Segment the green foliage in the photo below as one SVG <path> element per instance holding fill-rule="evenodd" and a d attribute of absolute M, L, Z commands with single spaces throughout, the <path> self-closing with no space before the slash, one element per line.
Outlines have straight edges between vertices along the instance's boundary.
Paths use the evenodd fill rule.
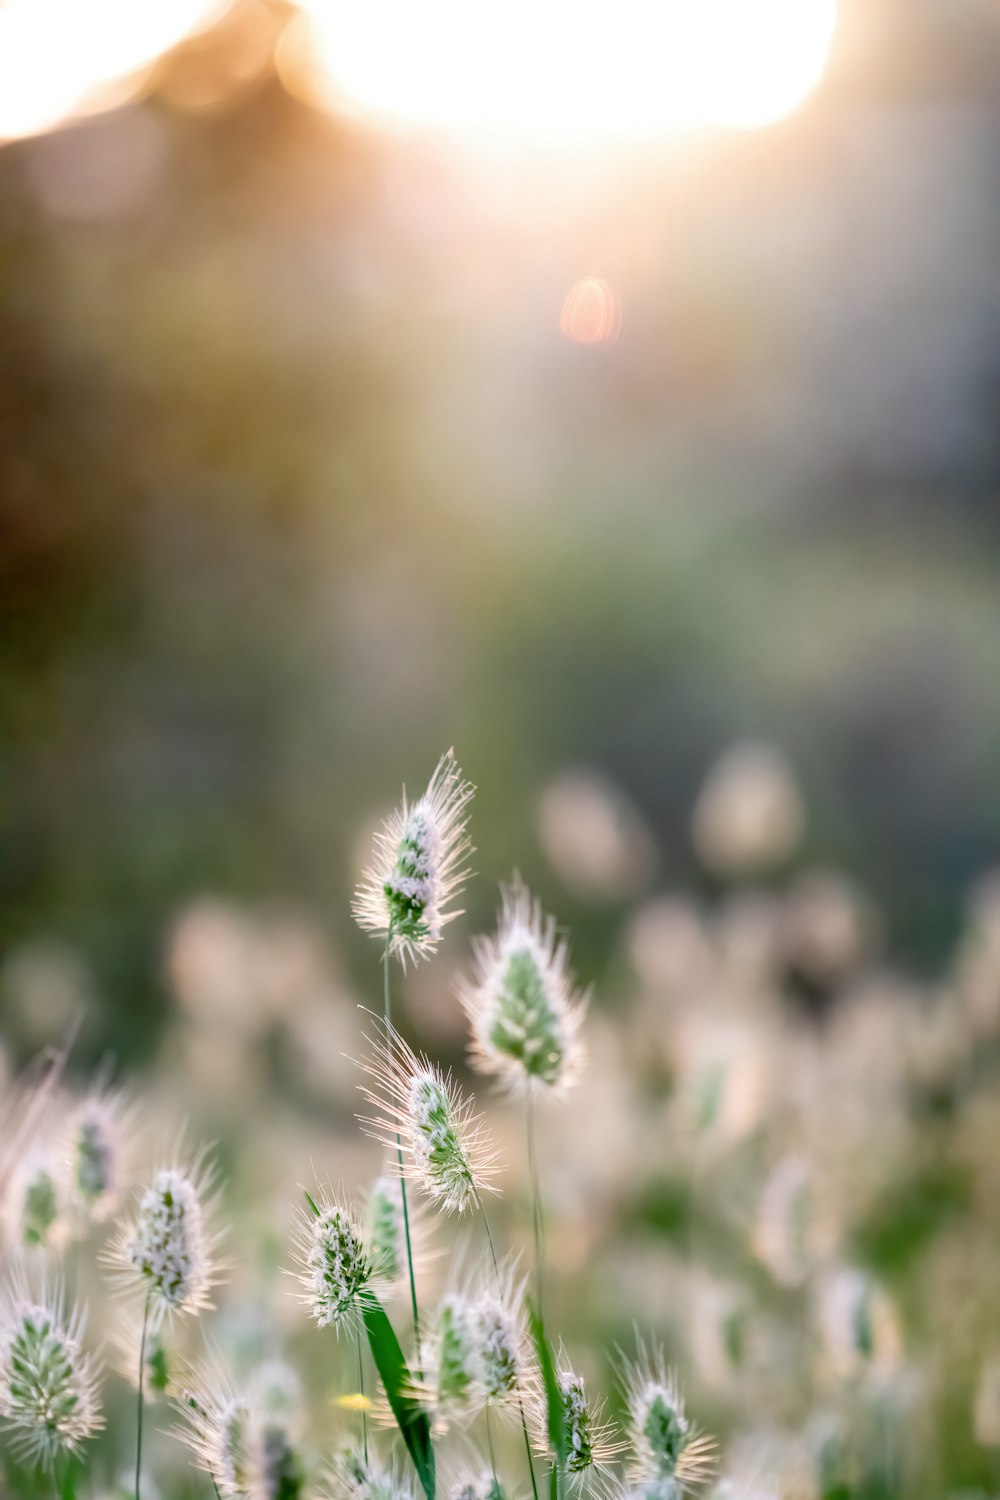
<path fill-rule="evenodd" d="M 411 1394 L 414 1384 L 399 1343 L 388 1318 L 374 1294 L 364 1290 L 358 1298 L 371 1352 L 397 1426 L 416 1469 L 426 1500 L 435 1500 L 435 1464 L 429 1420 L 425 1411 Z"/>

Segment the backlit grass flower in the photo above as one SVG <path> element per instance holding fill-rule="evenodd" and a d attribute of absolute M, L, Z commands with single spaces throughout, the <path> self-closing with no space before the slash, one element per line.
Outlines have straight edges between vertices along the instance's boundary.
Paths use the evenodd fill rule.
<path fill-rule="evenodd" d="M 362 1065 L 375 1087 L 361 1086 L 362 1095 L 381 1112 L 377 1116 L 361 1119 L 366 1130 L 389 1148 L 399 1144 L 407 1177 L 412 1176 L 427 1195 L 446 1211 L 461 1212 L 476 1204 L 484 1191 L 494 1191 L 489 1181 L 495 1170 L 495 1158 L 473 1099 L 465 1099 L 452 1079 L 424 1057 L 418 1057 L 392 1028 L 381 1024 L 381 1039 L 375 1044 L 371 1058 Z"/>
<path fill-rule="evenodd" d="M 348 1446 L 337 1454 L 327 1470 L 322 1494 L 328 1500 L 414 1500 L 412 1488 L 402 1477 L 394 1465 L 386 1466 L 373 1456 L 366 1458 L 356 1447 Z"/>
<path fill-rule="evenodd" d="M 399 1175 L 386 1170 L 372 1184 L 365 1195 L 363 1220 L 368 1241 L 378 1265 L 386 1294 L 392 1296 L 402 1291 L 407 1283 L 407 1222 L 415 1272 L 418 1278 L 435 1254 L 430 1248 L 427 1217 L 420 1202 L 410 1198 L 404 1218 L 402 1198 L 402 1185 Z"/>
<path fill-rule="evenodd" d="M 564 1090 L 578 1077 L 582 1062 L 580 1031 L 585 1011 L 585 998 L 575 990 L 569 970 L 568 944 L 558 937 L 555 920 L 546 915 L 517 875 L 503 891 L 496 935 L 474 939 L 475 968 L 473 975 L 460 981 L 458 993 L 472 1028 L 471 1061 L 478 1070 L 498 1076 L 515 1092 L 537 1084 L 551 1090 Z"/>
<path fill-rule="evenodd" d="M 491 1271 L 483 1290 L 475 1297 L 471 1310 L 479 1381 L 485 1400 L 495 1406 L 503 1406 L 519 1397 L 532 1397 L 532 1376 L 533 1364 L 528 1352 L 528 1340 L 525 1315 L 525 1291 L 523 1278 L 518 1275 L 515 1263 L 509 1262 L 502 1267 L 496 1282 Z"/>
<path fill-rule="evenodd" d="M 63 1185 L 56 1155 L 48 1147 L 37 1145 L 27 1155 L 14 1175 L 11 1187 L 8 1215 L 14 1241 L 23 1248 L 51 1246 L 59 1236 L 60 1226 L 65 1230 Z"/>
<path fill-rule="evenodd" d="M 623 1362 L 623 1383 L 626 1397 L 627 1431 L 630 1460 L 629 1477 L 634 1488 L 648 1483 L 671 1482 L 679 1495 L 709 1478 L 715 1462 L 715 1441 L 701 1433 L 688 1417 L 676 1377 L 666 1369 L 662 1350 L 647 1352 L 640 1340 L 636 1362 Z"/>
<path fill-rule="evenodd" d="M 198 1314 L 211 1306 L 210 1291 L 219 1279 L 220 1268 L 215 1254 L 220 1236 L 209 1226 L 214 1208 L 214 1172 L 199 1158 L 190 1168 L 177 1165 L 160 1168 L 140 1197 L 134 1215 L 115 1239 L 107 1258 L 123 1283 L 143 1292 L 147 1300 L 149 1326 L 155 1330 L 175 1314 Z"/>
<path fill-rule="evenodd" d="M 106 1091 L 95 1091 L 83 1100 L 70 1116 L 65 1150 L 69 1192 L 72 1205 L 94 1221 L 105 1220 L 117 1206 L 130 1176 L 128 1142 L 132 1126 L 131 1112 L 120 1094 Z"/>
<path fill-rule="evenodd" d="M 358 1221 L 352 1206 L 322 1192 L 317 1199 L 309 1198 L 309 1208 L 301 1211 L 296 1222 L 294 1245 L 297 1277 L 303 1289 L 300 1297 L 318 1326 L 354 1332 L 359 1314 L 359 1299 L 364 1292 L 375 1290 L 382 1280 L 380 1263 Z"/>
<path fill-rule="evenodd" d="M 439 943 L 443 927 L 460 912 L 447 908 L 469 875 L 463 863 L 472 850 L 467 834 L 467 808 L 475 788 L 464 780 L 451 749 L 441 758 L 424 794 L 412 806 L 404 799 L 375 835 L 374 859 L 357 890 L 351 909 L 360 926 L 384 939 L 390 953 L 404 965 L 433 953 Z"/>
<path fill-rule="evenodd" d="M 23 1460 L 51 1468 L 61 1451 L 73 1453 L 103 1425 L 98 1399 L 98 1372 L 95 1360 L 82 1349 L 85 1315 L 77 1308 L 67 1313 L 62 1291 L 31 1296 L 23 1285 L 14 1288 L 0 1314 L 0 1420 L 11 1432 L 11 1450 Z"/>
<path fill-rule="evenodd" d="M 427 1407 L 436 1433 L 444 1433 L 452 1423 L 469 1418 L 479 1405 L 476 1353 L 471 1308 L 468 1300 L 461 1292 L 450 1292 L 441 1299 L 421 1345 L 422 1378 L 416 1383 L 414 1394 Z"/>
<path fill-rule="evenodd" d="M 304 1490 L 301 1466 L 283 1417 L 268 1409 L 257 1393 L 238 1390 L 217 1367 L 201 1371 L 182 1390 L 174 1403 L 186 1423 L 177 1433 L 195 1455 L 198 1465 L 209 1475 L 219 1495 L 228 1500 L 297 1500 Z"/>
<path fill-rule="evenodd" d="M 612 1462 L 621 1449 L 603 1415 L 603 1403 L 589 1397 L 582 1377 L 560 1357 L 556 1373 L 568 1450 L 562 1469 L 570 1483 L 592 1479 Z M 559 1461 L 550 1448 L 544 1399 L 536 1389 L 532 1394 L 530 1403 L 538 1450 L 552 1462 Z"/>

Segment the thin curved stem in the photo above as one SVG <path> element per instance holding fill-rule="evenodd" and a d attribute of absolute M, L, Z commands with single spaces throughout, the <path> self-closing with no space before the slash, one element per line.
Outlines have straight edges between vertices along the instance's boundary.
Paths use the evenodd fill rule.
<path fill-rule="evenodd" d="M 361 1413 L 363 1437 L 363 1447 L 366 1472 L 369 1466 L 369 1460 L 367 1418 L 365 1399 L 364 1375 L 361 1333 L 361 1326 L 359 1321 L 356 1331 L 357 1341 L 359 1393 L 361 1400 Z"/>
<path fill-rule="evenodd" d="M 532 1489 L 533 1500 L 539 1500 L 538 1490 L 530 1441 L 520 1384 L 516 1388 L 517 1402 Z M 475 1199 L 481 1215 L 487 1238 L 497 1286 L 498 1293 L 502 1298 L 502 1282 L 492 1234 L 489 1222 L 481 1196 L 476 1191 Z"/>
<path fill-rule="evenodd" d="M 422 1364 L 418 1304 L 417 1300 L 405 1177 L 400 1133 L 396 1131 L 397 1157 L 400 1175 L 401 1197 L 407 1258 L 408 1273 L 418 1373 Z M 390 952 L 392 934 L 390 929 L 383 955 L 384 1003 L 384 1016 L 386 1028 L 386 1049 L 391 1060 L 393 1042 L 393 1035 L 391 1015 Z"/>
<path fill-rule="evenodd" d="M 150 1297 L 147 1292 L 144 1307 L 139 1358 L 138 1381 L 136 1459 L 135 1468 L 135 1500 L 140 1500 L 141 1466 L 144 1407 L 144 1391 L 145 1353 L 149 1313 Z"/>
<path fill-rule="evenodd" d="M 488 1400 L 485 1405 L 485 1420 L 488 1450 L 492 1476 L 495 1490 L 499 1489 L 499 1484 L 497 1475 L 490 1417 L 490 1404 Z"/>

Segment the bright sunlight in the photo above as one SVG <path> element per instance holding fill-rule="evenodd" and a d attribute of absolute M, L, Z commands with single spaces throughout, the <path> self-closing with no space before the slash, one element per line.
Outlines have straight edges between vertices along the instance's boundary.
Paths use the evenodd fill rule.
<path fill-rule="evenodd" d="M 757 127 L 784 117 L 803 100 L 822 75 L 836 22 L 836 0 L 615 0 L 504 0 L 504 4 L 468 4 L 468 0 L 304 0 L 311 47 L 324 69 L 323 88 L 331 104 L 404 122 L 558 141 L 648 136 L 680 129 Z"/>

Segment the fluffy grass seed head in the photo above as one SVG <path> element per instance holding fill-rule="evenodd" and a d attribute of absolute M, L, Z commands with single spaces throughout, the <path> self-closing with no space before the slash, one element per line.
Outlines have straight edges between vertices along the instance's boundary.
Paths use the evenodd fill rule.
<path fill-rule="evenodd" d="M 371 1456 L 367 1461 L 355 1446 L 347 1446 L 336 1455 L 326 1472 L 322 1494 L 328 1500 L 414 1500 L 412 1488 L 402 1477 L 394 1465 L 384 1466 Z"/>
<path fill-rule="evenodd" d="M 406 1233 L 402 1200 L 402 1185 L 399 1175 L 387 1168 L 372 1184 L 365 1195 L 363 1221 L 372 1253 L 378 1264 L 386 1295 L 393 1296 L 404 1292 L 408 1284 Z M 429 1243 L 429 1225 L 419 1199 L 407 1203 L 407 1216 L 411 1251 L 417 1278 L 427 1268 L 435 1254 Z"/>
<path fill-rule="evenodd" d="M 352 910 L 358 925 L 385 940 L 389 953 L 404 965 L 432 954 L 439 944 L 444 926 L 460 912 L 447 908 L 470 874 L 463 864 L 473 848 L 467 836 L 467 809 L 475 788 L 463 778 L 451 749 L 440 760 L 423 795 L 410 806 L 405 798 L 375 835 L 373 859 L 355 894 Z"/>
<path fill-rule="evenodd" d="M 525 1312 L 524 1278 L 519 1276 L 516 1263 L 509 1260 L 500 1271 L 499 1286 L 494 1285 L 492 1273 L 483 1280 L 484 1288 L 475 1299 L 471 1309 L 479 1382 L 485 1401 L 494 1406 L 503 1406 L 520 1396 L 532 1398 L 532 1362 L 529 1357 Z"/>
<path fill-rule="evenodd" d="M 466 1297 L 456 1291 L 444 1296 L 438 1307 L 422 1351 L 424 1374 L 420 1394 L 432 1413 L 436 1431 L 443 1433 L 451 1423 L 469 1418 L 479 1405 L 478 1372 L 472 1310 Z"/>
<path fill-rule="evenodd" d="M 69 1194 L 73 1207 L 94 1222 L 104 1221 L 113 1213 L 128 1185 L 131 1172 L 127 1144 L 132 1124 L 132 1114 L 121 1094 L 97 1089 L 85 1098 L 72 1113 L 69 1119 L 65 1149 Z"/>
<path fill-rule="evenodd" d="M 322 1191 L 298 1216 L 293 1243 L 297 1277 L 303 1289 L 301 1296 L 317 1326 L 354 1331 L 359 1314 L 359 1298 L 365 1291 L 374 1291 L 384 1280 L 380 1263 L 362 1229 L 352 1206 Z"/>
<path fill-rule="evenodd" d="M 85 1317 L 77 1308 L 67 1314 L 62 1291 L 42 1292 L 35 1298 L 20 1284 L 12 1290 L 0 1316 L 0 1421 L 12 1432 L 11 1449 L 21 1459 L 51 1469 L 61 1451 L 76 1453 L 84 1441 L 103 1426 L 98 1397 L 98 1366 L 82 1345 Z"/>
<path fill-rule="evenodd" d="M 507 1500 L 506 1492 L 497 1476 L 488 1469 L 483 1469 L 477 1472 L 469 1472 L 458 1476 L 448 1489 L 449 1500 Z"/>
<path fill-rule="evenodd" d="M 3 1205 L 4 1236 L 11 1251 L 57 1250 L 66 1244 L 70 1229 L 65 1178 L 58 1150 L 44 1139 L 33 1143 L 12 1171 Z"/>
<path fill-rule="evenodd" d="M 200 1157 L 190 1168 L 176 1165 L 158 1168 L 149 1186 L 141 1192 L 135 1213 L 113 1242 L 108 1258 L 122 1281 L 143 1291 L 148 1302 L 149 1324 L 155 1330 L 176 1314 L 198 1314 L 211 1306 L 210 1293 L 221 1272 L 215 1256 L 219 1237 L 209 1226 L 214 1206 L 212 1172 Z"/>
<path fill-rule="evenodd" d="M 192 1451 L 198 1464 L 211 1478 L 219 1494 L 227 1500 L 299 1500 L 304 1488 L 301 1467 L 284 1422 L 266 1407 L 258 1392 L 238 1391 L 220 1370 L 214 1367 L 190 1379 L 174 1402 L 186 1425 L 177 1433 Z"/>
<path fill-rule="evenodd" d="M 584 1475 L 587 1471 L 605 1466 L 619 1449 L 610 1439 L 610 1429 L 602 1418 L 602 1407 L 588 1398 L 583 1378 L 564 1364 L 558 1371 L 558 1382 L 563 1404 L 563 1413 L 568 1439 L 567 1473 L 571 1477 Z"/>
<path fill-rule="evenodd" d="M 629 1479 L 632 1490 L 645 1490 L 651 1486 L 659 1500 L 661 1489 L 679 1496 L 706 1481 L 713 1474 L 716 1452 L 714 1441 L 700 1432 L 688 1417 L 676 1377 L 665 1365 L 662 1350 L 647 1351 L 640 1340 L 637 1360 L 621 1362 L 626 1401 L 629 1455 Z"/>
<path fill-rule="evenodd" d="M 375 1023 L 381 1028 L 370 1058 L 360 1066 L 373 1081 L 373 1087 L 361 1086 L 362 1095 L 381 1112 L 376 1117 L 362 1117 L 363 1128 L 389 1148 L 398 1142 L 406 1158 L 404 1169 L 430 1198 L 447 1212 L 462 1212 L 476 1205 L 484 1191 L 495 1191 L 489 1180 L 496 1170 L 495 1157 L 473 1099 L 465 1099 L 450 1075 L 445 1074 L 425 1057 L 418 1057 L 391 1026 Z"/>
<path fill-rule="evenodd" d="M 517 875 L 503 890 L 496 935 L 474 939 L 474 974 L 459 981 L 458 995 L 472 1028 L 470 1059 L 477 1070 L 497 1076 L 513 1092 L 522 1092 L 533 1085 L 562 1092 L 578 1078 L 584 1057 L 580 1035 L 587 999 L 575 990 L 569 969 L 568 943 L 558 937 L 555 920 L 546 914 Z"/>

